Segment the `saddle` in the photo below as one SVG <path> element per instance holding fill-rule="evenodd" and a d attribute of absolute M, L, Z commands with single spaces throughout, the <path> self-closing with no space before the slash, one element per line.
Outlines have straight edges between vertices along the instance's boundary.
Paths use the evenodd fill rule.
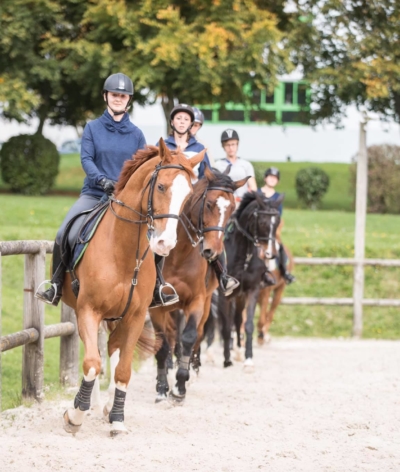
<path fill-rule="evenodd" d="M 109 206 L 109 201 L 101 201 L 95 207 L 84 211 L 74 216 L 67 225 L 62 238 L 61 246 L 62 260 L 67 270 L 70 274 L 72 279 L 72 289 L 77 298 L 79 291 L 79 281 L 75 274 L 75 270 L 78 264 L 81 260 L 98 226 Z M 85 216 L 82 222 L 81 216 Z"/>

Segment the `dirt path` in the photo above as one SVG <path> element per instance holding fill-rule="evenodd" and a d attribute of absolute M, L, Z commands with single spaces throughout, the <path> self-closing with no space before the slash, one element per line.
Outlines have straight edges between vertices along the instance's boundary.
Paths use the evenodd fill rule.
<path fill-rule="evenodd" d="M 110 439 L 108 425 L 101 417 L 91 414 L 75 438 L 62 431 L 61 414 L 72 401 L 48 402 L 29 408 L 20 408 L 3 413 L 0 428 L 0 472 L 73 470 L 77 472 L 108 471 L 174 471 L 304 471 L 400 471 L 400 342 L 281 339 L 255 351 L 256 371 L 246 375 L 239 364 L 224 371 L 220 355 L 215 365 L 203 365 L 200 377 L 191 383 L 185 405 L 181 408 L 154 405 L 155 367 L 148 361 L 139 374 L 133 375 L 127 401 L 126 424 L 130 431 L 130 435 Z"/>

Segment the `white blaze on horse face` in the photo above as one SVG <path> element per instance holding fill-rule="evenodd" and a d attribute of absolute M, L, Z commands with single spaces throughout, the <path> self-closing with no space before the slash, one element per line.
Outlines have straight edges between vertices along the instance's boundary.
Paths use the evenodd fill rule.
<path fill-rule="evenodd" d="M 160 235 L 156 229 L 150 239 L 150 249 L 161 256 L 167 256 L 171 250 L 175 247 L 177 240 L 177 231 L 178 219 L 174 218 L 168 218 L 164 231 Z M 185 176 L 180 174 L 176 176 L 171 186 L 171 200 L 169 209 L 167 213 L 179 216 L 182 205 L 184 201 L 189 194 L 191 189 Z"/>
<path fill-rule="evenodd" d="M 219 209 L 220 215 L 220 219 L 218 223 L 218 226 L 222 226 L 223 224 L 226 211 L 230 204 L 229 200 L 221 196 L 219 197 L 218 197 L 216 202 Z M 221 238 L 222 236 L 222 231 L 218 231 L 218 237 Z"/>
<path fill-rule="evenodd" d="M 272 238 L 274 226 L 276 220 L 275 216 L 273 216 L 271 217 L 270 230 L 268 244 L 267 248 L 266 255 L 268 258 L 272 258 Z"/>

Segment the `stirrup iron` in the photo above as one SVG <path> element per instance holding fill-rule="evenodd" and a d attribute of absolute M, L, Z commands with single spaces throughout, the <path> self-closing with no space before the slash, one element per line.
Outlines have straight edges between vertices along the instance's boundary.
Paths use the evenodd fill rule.
<path fill-rule="evenodd" d="M 162 305 L 160 306 L 168 306 L 176 303 L 179 301 L 179 297 L 175 289 L 170 283 L 166 282 L 162 283 L 164 284 L 160 284 L 159 291 L 159 297 L 161 301 Z M 165 287 L 169 287 L 173 292 L 173 294 L 165 294 L 165 296 L 174 296 L 178 299 L 164 302 L 163 297 L 163 290 Z"/>
<path fill-rule="evenodd" d="M 53 305 L 54 302 L 57 297 L 57 284 L 52 282 L 51 280 L 46 280 L 42 282 L 41 282 L 38 287 L 36 291 L 34 297 L 48 304 Z M 54 295 L 52 300 L 51 301 L 46 299 L 47 298 L 41 297 L 39 295 L 39 290 L 43 284 L 50 284 L 54 291 Z"/>

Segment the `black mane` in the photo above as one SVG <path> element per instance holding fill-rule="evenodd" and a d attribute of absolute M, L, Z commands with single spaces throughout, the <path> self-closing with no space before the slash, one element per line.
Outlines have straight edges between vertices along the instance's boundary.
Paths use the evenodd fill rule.
<path fill-rule="evenodd" d="M 242 198 L 240 204 L 235 213 L 236 218 L 239 219 L 244 211 L 252 202 L 256 201 L 256 193 L 254 192 L 247 192 Z"/>
<path fill-rule="evenodd" d="M 218 186 L 231 189 L 231 190 L 235 191 L 234 181 L 229 176 L 229 175 L 224 174 L 218 170 L 214 168 L 213 168 L 211 169 L 215 177 L 216 178 L 211 181 L 213 185 Z"/>

